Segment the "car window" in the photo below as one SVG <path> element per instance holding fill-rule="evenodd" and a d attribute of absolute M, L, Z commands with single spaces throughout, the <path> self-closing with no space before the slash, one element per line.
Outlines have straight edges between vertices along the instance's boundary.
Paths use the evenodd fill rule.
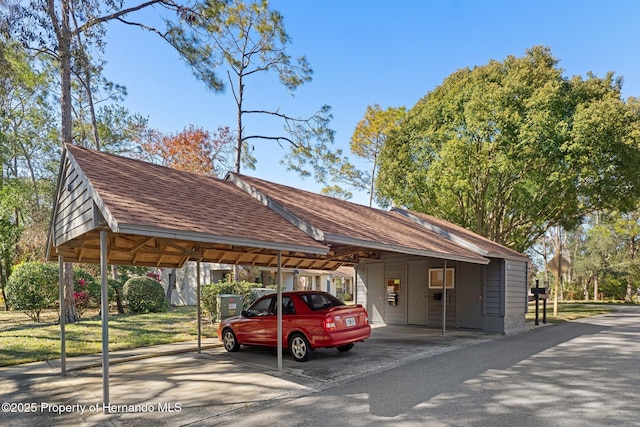
<path fill-rule="evenodd" d="M 329 294 L 315 293 L 305 294 L 300 295 L 301 299 L 308 305 L 310 309 L 315 310 L 337 306 L 345 305 L 343 302 Z"/>
<path fill-rule="evenodd" d="M 292 314 L 296 314 L 295 306 L 294 305 L 293 300 L 288 296 L 282 296 L 283 315 Z M 276 304 L 274 300 L 274 302 L 274 307 Z M 278 298 L 274 298 L 275 301 Z"/>
<path fill-rule="evenodd" d="M 247 311 L 248 317 L 255 316 L 263 316 L 271 314 L 270 309 L 272 302 L 273 297 L 268 297 L 270 298 L 266 298 L 256 301 Z"/>
<path fill-rule="evenodd" d="M 295 307 L 291 298 L 291 297 L 286 296 L 288 297 L 283 297 L 282 303 L 283 309 L 283 313 L 284 315 L 291 314 L 296 314 Z"/>

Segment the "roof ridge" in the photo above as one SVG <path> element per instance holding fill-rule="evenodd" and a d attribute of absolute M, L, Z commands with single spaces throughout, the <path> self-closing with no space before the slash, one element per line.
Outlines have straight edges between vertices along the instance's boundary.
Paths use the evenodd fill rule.
<path fill-rule="evenodd" d="M 487 256 L 489 252 L 475 244 L 451 232 L 444 230 L 436 225 L 414 215 L 410 211 L 396 207 L 392 207 L 391 212 L 395 212 L 404 216 L 428 229 L 453 242 L 454 243 L 482 256 Z"/>
<path fill-rule="evenodd" d="M 224 180 L 231 182 L 251 196 L 295 226 L 316 241 L 321 242 L 325 242 L 325 233 L 321 230 L 305 221 L 267 195 L 263 192 L 259 190 L 254 186 L 242 179 L 241 175 L 234 172 L 228 172 Z"/>
<path fill-rule="evenodd" d="M 269 185 L 279 186 L 297 192 L 306 193 L 314 197 L 318 197 L 323 198 L 332 203 L 342 204 L 350 206 L 356 206 L 356 207 L 374 211 L 387 212 L 386 210 L 354 202 L 349 200 L 345 200 L 309 190 L 303 189 L 289 185 L 267 180 L 253 176 L 243 174 L 230 171 L 227 176 L 231 174 L 238 176 L 241 180 L 243 177 L 262 182 Z"/>

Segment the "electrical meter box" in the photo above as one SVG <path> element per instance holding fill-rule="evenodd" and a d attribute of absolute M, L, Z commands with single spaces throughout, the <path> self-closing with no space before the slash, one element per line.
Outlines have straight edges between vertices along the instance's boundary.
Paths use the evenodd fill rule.
<path fill-rule="evenodd" d="M 218 321 L 241 314 L 243 307 L 243 297 L 239 295 L 221 294 L 217 296 L 218 314 L 217 319 Z"/>

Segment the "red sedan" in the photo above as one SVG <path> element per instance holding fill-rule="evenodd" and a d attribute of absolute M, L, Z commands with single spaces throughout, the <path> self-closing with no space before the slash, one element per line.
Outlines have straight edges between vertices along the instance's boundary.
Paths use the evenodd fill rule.
<path fill-rule="evenodd" d="M 369 337 L 371 329 L 366 310 L 360 305 L 347 305 L 329 293 L 317 291 L 295 291 L 282 293 L 282 316 L 283 348 L 288 348 L 295 360 L 301 362 L 309 360 L 314 349 L 335 347 L 342 352 L 349 351 L 355 342 L 362 341 Z M 223 343 L 226 350 L 230 352 L 238 351 L 241 345 L 253 345 L 277 347 L 277 294 L 271 294 L 262 297 L 254 302 L 242 315 L 223 320 L 218 327 L 218 337 Z"/>

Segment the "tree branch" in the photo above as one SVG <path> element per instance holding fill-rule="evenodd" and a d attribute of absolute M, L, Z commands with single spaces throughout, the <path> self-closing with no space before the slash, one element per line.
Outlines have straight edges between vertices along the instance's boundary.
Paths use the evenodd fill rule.
<path fill-rule="evenodd" d="M 278 136 L 280 137 L 273 137 L 257 135 L 253 135 L 251 136 L 247 136 L 242 138 L 243 142 L 250 139 L 259 139 L 270 140 L 274 140 L 278 142 L 283 141 L 285 141 L 297 148 L 300 148 L 299 144 L 296 143 L 292 140 L 286 137 Z"/>
<path fill-rule="evenodd" d="M 159 0 L 151 0 L 146 2 L 139 5 L 115 12 L 111 14 L 100 17 L 87 22 L 81 26 L 76 29 L 71 35 L 74 36 L 90 28 L 102 23 L 112 20 L 120 18 L 132 12 L 136 12 L 137 11 L 156 4 L 160 4 L 168 8 L 179 8 L 173 1 Z"/>

